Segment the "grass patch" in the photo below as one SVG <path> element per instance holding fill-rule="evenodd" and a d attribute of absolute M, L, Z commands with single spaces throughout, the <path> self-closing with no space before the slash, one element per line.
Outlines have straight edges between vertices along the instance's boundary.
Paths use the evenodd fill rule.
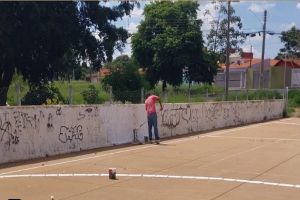
<path fill-rule="evenodd" d="M 88 89 L 89 85 L 91 85 L 95 86 L 96 89 L 100 91 L 100 95 L 99 93 L 100 98 L 104 100 L 104 101 L 108 101 L 109 99 L 109 94 L 103 90 L 100 83 L 92 83 L 85 81 L 71 81 L 70 83 L 65 81 L 55 81 L 54 83 L 55 85 L 59 90 L 65 99 L 69 99 L 69 89 L 71 86 L 71 90 L 73 94 L 73 104 L 84 104 L 84 100 L 82 95 L 81 93 L 86 90 Z"/>

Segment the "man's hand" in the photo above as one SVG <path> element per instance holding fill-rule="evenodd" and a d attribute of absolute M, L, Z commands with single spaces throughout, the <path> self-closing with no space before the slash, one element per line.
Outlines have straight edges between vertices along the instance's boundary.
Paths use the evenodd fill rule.
<path fill-rule="evenodd" d="M 160 110 L 161 112 L 163 109 L 163 107 L 160 99 L 159 98 Z"/>

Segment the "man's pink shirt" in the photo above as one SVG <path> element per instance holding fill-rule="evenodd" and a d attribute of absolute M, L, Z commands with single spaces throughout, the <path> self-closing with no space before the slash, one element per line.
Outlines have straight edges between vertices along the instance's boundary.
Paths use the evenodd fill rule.
<path fill-rule="evenodd" d="M 156 109 L 155 104 L 157 99 L 158 101 L 160 98 L 158 96 L 152 95 L 150 96 L 146 99 L 145 104 L 146 110 L 148 115 L 153 114 L 151 113 L 156 113 Z"/>

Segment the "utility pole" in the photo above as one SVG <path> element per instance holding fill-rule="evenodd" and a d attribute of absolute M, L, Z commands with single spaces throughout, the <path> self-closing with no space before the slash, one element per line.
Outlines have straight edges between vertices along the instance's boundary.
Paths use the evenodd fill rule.
<path fill-rule="evenodd" d="M 228 3 L 228 7 L 227 12 L 228 12 L 227 27 L 227 37 L 226 54 L 226 69 L 225 74 L 226 72 L 225 77 L 225 99 L 228 100 L 228 96 L 229 82 L 229 69 L 230 61 L 229 63 L 230 49 L 230 21 L 231 17 L 230 6 L 231 0 L 228 0 L 227 5 Z"/>
<path fill-rule="evenodd" d="M 259 85 L 260 89 L 264 88 L 264 61 L 265 45 L 266 29 L 267 12 L 267 11 L 266 9 L 264 12 L 264 17 L 263 32 L 263 39 L 262 50 L 261 63 L 260 74 Z"/>

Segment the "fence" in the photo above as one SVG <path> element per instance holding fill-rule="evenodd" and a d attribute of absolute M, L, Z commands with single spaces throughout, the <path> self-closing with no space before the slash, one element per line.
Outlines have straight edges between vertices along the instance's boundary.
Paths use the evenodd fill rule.
<path fill-rule="evenodd" d="M 155 90 L 147 91 L 142 88 L 142 89 L 134 91 L 118 91 L 111 87 L 105 88 L 107 89 L 102 89 L 98 86 L 97 90 L 103 103 L 143 103 L 145 99 L 145 93 L 150 92 L 159 95 L 164 103 L 177 103 L 200 102 L 225 101 L 225 94 L 223 90 L 209 88 L 205 89 L 193 88 L 195 89 L 179 88 L 173 88 L 169 87 L 166 91 L 162 92 L 160 89 L 156 88 Z M 239 90 L 230 90 L 227 100 L 230 101 L 255 100 L 280 99 L 284 99 L 287 97 L 286 93 L 286 89 L 265 89 L 261 90 L 253 89 L 241 89 Z M 66 84 L 63 89 L 61 87 L 59 90 L 63 95 L 65 99 L 65 104 L 85 104 L 82 95 L 82 91 L 87 89 L 87 87 L 83 88 L 76 85 Z M 10 86 L 7 99 L 9 105 L 21 105 L 22 99 L 25 95 L 29 88 L 25 88 L 17 83 Z M 2 87 L 1 90 L 6 90 L 7 88 Z"/>

